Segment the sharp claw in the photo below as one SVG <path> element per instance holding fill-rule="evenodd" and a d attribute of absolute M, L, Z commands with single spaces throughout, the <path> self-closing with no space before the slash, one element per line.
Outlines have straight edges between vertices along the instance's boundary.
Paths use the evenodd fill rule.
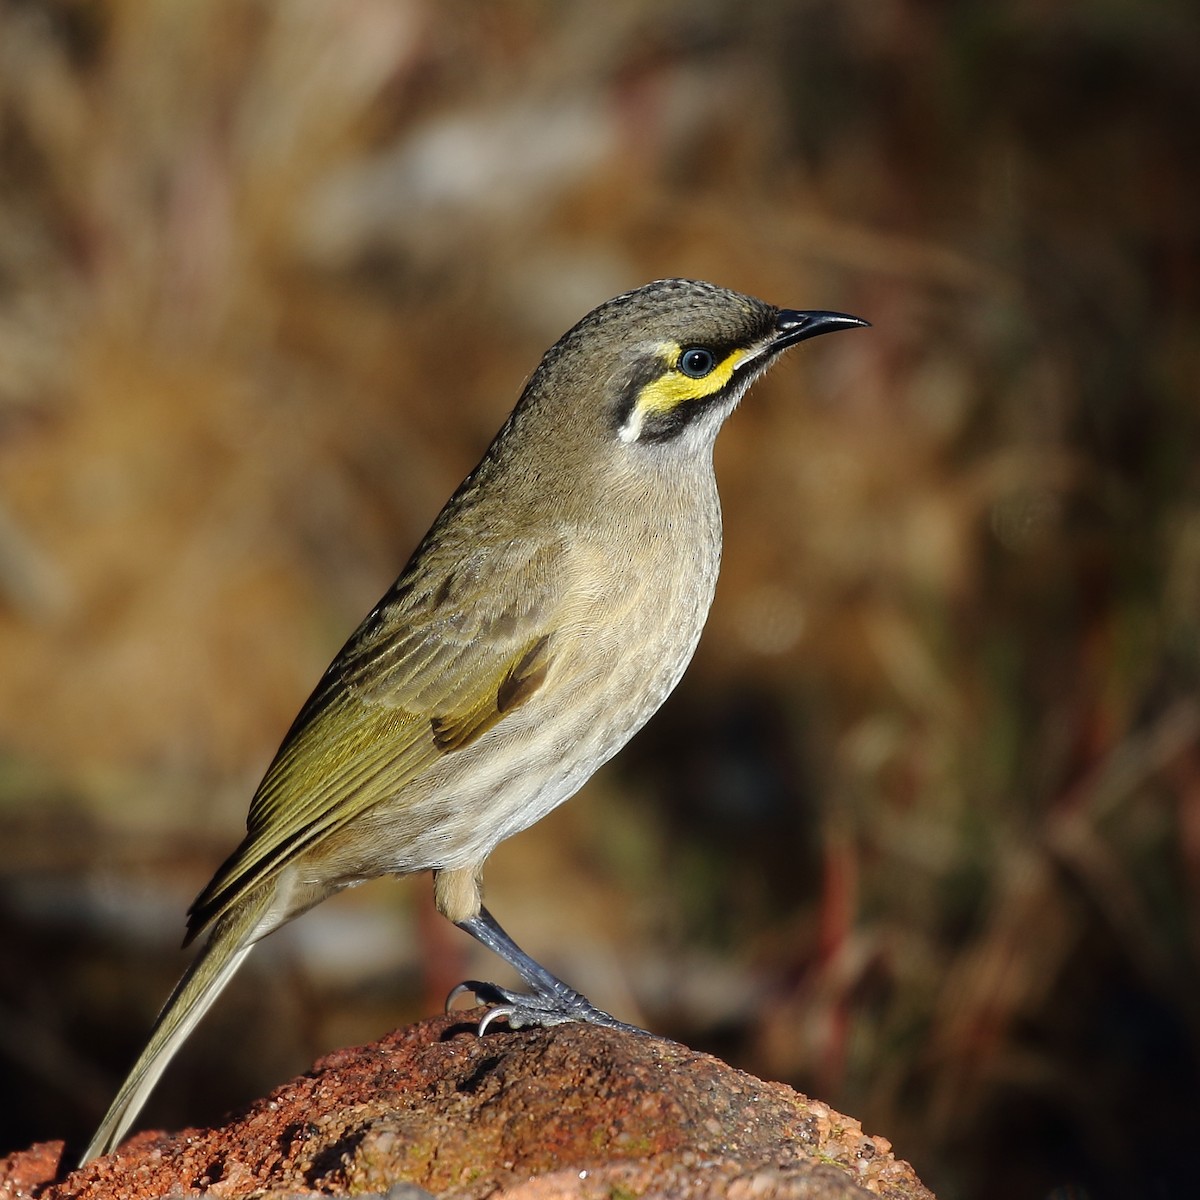
<path fill-rule="evenodd" d="M 480 1021 L 477 1030 L 477 1036 L 482 1037 L 491 1023 L 495 1020 L 502 1017 L 510 1021 L 515 1014 L 515 1008 L 511 1005 L 497 1005 L 489 1010 Z"/>
<path fill-rule="evenodd" d="M 498 997 L 502 1000 L 508 1000 L 508 994 L 496 985 L 476 980 L 466 980 L 455 986 L 448 995 L 445 1004 L 445 1012 L 450 1013 L 453 1002 L 461 995 L 471 995 L 479 1003 L 491 1005 L 499 1002 L 493 997 Z"/>
<path fill-rule="evenodd" d="M 473 994 L 473 990 L 468 982 L 462 982 L 455 986 L 449 993 L 445 1002 L 444 1011 L 448 1014 L 451 1010 L 454 1002 L 460 995 L 467 994 Z"/>

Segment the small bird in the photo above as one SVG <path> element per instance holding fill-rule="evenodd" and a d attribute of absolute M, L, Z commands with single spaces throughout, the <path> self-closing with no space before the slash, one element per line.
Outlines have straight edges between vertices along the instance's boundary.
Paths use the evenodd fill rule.
<path fill-rule="evenodd" d="M 722 545 L 721 515 L 712 459 L 715 437 L 750 385 L 788 348 L 811 337 L 869 323 L 837 312 L 785 310 L 705 282 L 668 278 L 615 297 L 587 314 L 548 350 L 489 449 L 444 507 L 399 577 L 337 655 L 290 728 L 249 805 L 246 836 L 191 906 L 185 946 L 207 929 L 207 940 L 167 1001 L 140 1056 L 83 1155 L 83 1162 L 114 1149 L 177 1050 L 258 940 L 343 888 L 380 876 L 432 871 L 436 907 L 446 918 L 509 962 L 529 986 L 527 993 L 473 980 L 458 987 L 491 1008 L 479 1026 L 503 1016 L 513 1028 L 580 1021 L 628 1029 L 523 953 L 481 903 L 481 868 L 498 842 L 531 826 L 568 798 L 644 724 L 678 683 L 696 647 L 713 598 Z"/>

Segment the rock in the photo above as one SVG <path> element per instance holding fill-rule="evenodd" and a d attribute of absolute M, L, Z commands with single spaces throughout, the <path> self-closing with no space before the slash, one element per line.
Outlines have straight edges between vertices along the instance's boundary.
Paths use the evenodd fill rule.
<path fill-rule="evenodd" d="M 213 1129 L 138 1133 L 112 1154 L 57 1178 L 63 1144 L 47 1143 L 0 1159 L 0 1197 L 34 1196 L 41 1200 L 134 1200 L 149 1196 L 294 1197 L 363 1194 L 414 1200 L 428 1193 L 460 1199 L 555 1200 L 568 1197 L 601 1200 L 654 1196 L 748 1200 L 845 1200 L 874 1196 L 892 1200 L 934 1200 L 884 1138 L 865 1136 L 857 1122 L 780 1084 L 764 1082 L 671 1041 L 584 1025 L 514 1032 L 495 1025 L 480 1039 L 463 1013 L 454 1013 L 396 1031 L 375 1044 L 338 1051 L 318 1061 L 313 1069 Z"/>

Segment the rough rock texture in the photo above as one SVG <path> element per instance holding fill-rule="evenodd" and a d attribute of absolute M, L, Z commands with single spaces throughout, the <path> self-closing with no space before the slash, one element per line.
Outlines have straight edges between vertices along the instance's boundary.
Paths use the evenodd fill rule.
<path fill-rule="evenodd" d="M 188 1195 L 222 1197 L 390 1194 L 395 1200 L 431 1192 L 461 1200 L 486 1197 L 527 1200 L 573 1197 L 620 1200 L 651 1196 L 729 1197 L 733 1200 L 844 1200 L 873 1196 L 899 1200 L 934 1200 L 906 1163 L 895 1159 L 886 1140 L 864 1135 L 858 1123 L 780 1084 L 766 1083 L 672 1042 L 583 1025 L 514 1032 L 494 1027 L 481 1039 L 458 1012 L 397 1031 L 374 1045 L 338 1051 L 216 1129 L 137 1134 L 115 1153 L 57 1179 L 62 1144 L 43 1144 L 0 1160 L 0 1196 L 63 1200 Z"/>

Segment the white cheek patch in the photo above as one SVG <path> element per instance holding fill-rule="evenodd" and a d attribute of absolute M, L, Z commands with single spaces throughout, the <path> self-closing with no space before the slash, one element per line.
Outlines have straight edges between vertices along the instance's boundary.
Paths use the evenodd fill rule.
<path fill-rule="evenodd" d="M 628 417 L 618 430 L 619 440 L 624 444 L 631 444 L 637 441 L 641 435 L 644 416 L 644 411 L 640 406 L 635 404 L 631 410 Z"/>

